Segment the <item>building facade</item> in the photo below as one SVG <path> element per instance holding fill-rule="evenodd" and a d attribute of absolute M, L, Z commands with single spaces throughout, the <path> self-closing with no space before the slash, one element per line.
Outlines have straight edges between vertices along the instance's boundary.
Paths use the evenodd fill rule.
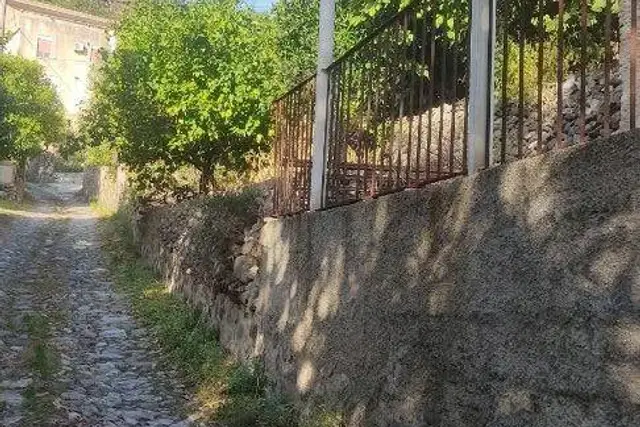
<path fill-rule="evenodd" d="M 47 75 L 55 86 L 70 119 L 77 115 L 88 97 L 90 73 L 91 68 L 100 58 L 100 49 L 108 47 L 110 42 L 108 32 L 111 22 L 106 19 L 55 6 L 28 0 L 0 0 L 2 19 L 2 28 L 10 37 L 5 49 L 7 52 L 38 61 L 44 66 Z"/>

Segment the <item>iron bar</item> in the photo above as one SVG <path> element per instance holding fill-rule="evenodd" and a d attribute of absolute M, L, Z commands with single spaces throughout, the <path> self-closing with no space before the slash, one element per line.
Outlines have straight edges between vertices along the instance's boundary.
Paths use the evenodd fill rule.
<path fill-rule="evenodd" d="M 418 111 L 419 116 L 418 121 L 418 131 L 416 148 L 416 182 L 421 182 L 421 149 L 423 142 L 422 138 L 423 136 L 423 121 L 425 102 L 424 95 L 425 89 L 425 85 L 424 81 L 425 77 L 424 72 L 427 66 L 426 59 L 427 35 L 428 35 L 427 28 L 428 28 L 426 15 L 423 20 L 423 26 L 421 41 L 421 49 L 419 66 L 420 72 L 419 92 Z"/>
<path fill-rule="evenodd" d="M 409 89 L 409 112 L 408 116 L 409 118 L 408 122 L 409 127 L 407 153 L 406 158 L 406 168 L 405 185 L 411 186 L 411 160 L 413 136 L 413 119 L 415 112 L 415 98 L 416 76 L 417 68 L 416 70 L 417 49 L 417 34 L 418 30 L 417 25 L 417 18 L 413 15 L 412 38 L 411 53 L 409 61 L 410 66 L 409 71 L 411 74 Z"/>
<path fill-rule="evenodd" d="M 538 28 L 537 26 L 538 34 L 538 45 L 537 68 L 537 132 L 538 146 L 542 151 L 544 144 L 542 131 L 543 121 L 543 113 L 542 109 L 543 105 L 543 97 L 544 52 L 544 0 L 539 0 L 538 5 Z"/>
<path fill-rule="evenodd" d="M 464 97 L 465 101 L 464 114 L 463 146 L 463 173 L 468 173 L 468 155 L 467 151 L 468 147 L 469 114 L 469 96 L 468 96 L 470 84 L 470 73 L 469 69 L 470 65 L 471 37 L 471 32 L 468 26 L 465 46 L 466 65 L 465 70 L 466 74 L 465 85 L 466 93 Z M 467 21 L 471 23 L 471 13 L 472 15 L 471 7 L 469 7 L 465 10 L 467 17 Z"/>
<path fill-rule="evenodd" d="M 518 158 L 522 157 L 523 150 L 524 128 L 524 66 L 525 44 L 525 31 L 526 19 L 525 17 L 526 9 L 521 3 L 520 12 L 519 48 L 518 79 L 518 130 L 517 153 Z"/>
<path fill-rule="evenodd" d="M 432 17 L 432 26 L 430 34 L 430 55 L 429 78 L 430 79 L 429 86 L 429 106 L 427 147 L 426 170 L 426 178 L 427 182 L 431 180 L 431 150 L 433 131 L 432 129 L 433 125 L 433 119 L 432 114 L 433 114 L 435 82 L 435 34 L 436 18 L 434 13 Z"/>
<path fill-rule="evenodd" d="M 445 31 L 441 29 L 440 34 L 441 57 L 440 72 L 440 91 L 439 100 L 440 104 L 439 127 L 438 152 L 437 171 L 437 176 L 439 179 L 443 171 L 443 153 L 444 125 L 444 105 L 446 97 L 445 95 L 446 85 L 445 83 L 446 79 L 446 61 L 447 57 Z"/>
<path fill-rule="evenodd" d="M 580 143 L 586 143 L 586 73 L 587 51 L 587 0 L 580 0 L 580 16 L 581 38 L 580 61 L 580 103 L 579 107 L 580 111 L 580 121 L 579 125 L 580 131 Z"/>
<path fill-rule="evenodd" d="M 502 69 L 501 93 L 502 99 L 501 104 L 502 108 L 501 131 L 501 151 L 500 158 L 502 163 L 506 163 L 507 138 L 508 116 L 508 66 L 509 56 L 508 33 L 508 19 L 509 15 L 507 5 L 510 4 L 504 0 L 502 8 L 502 25 L 503 39 L 502 54 L 503 58 Z"/>
<path fill-rule="evenodd" d="M 611 30 L 612 19 L 611 18 L 612 0 L 606 0 L 605 9 L 605 47 L 604 70 L 604 102 L 603 125 L 604 136 L 607 137 L 611 134 L 610 121 L 611 89 L 610 87 L 611 83 Z"/>
<path fill-rule="evenodd" d="M 458 57 L 457 51 L 458 39 L 458 21 L 454 16 L 453 27 L 453 40 L 452 44 L 453 48 L 453 65 L 452 78 L 451 101 L 450 147 L 449 148 L 449 175 L 454 173 L 456 130 L 456 116 L 455 118 L 456 110 L 457 95 L 458 75 L 457 77 L 458 69 L 458 63 L 457 65 Z"/>
<path fill-rule="evenodd" d="M 637 0 L 631 0 L 631 30 L 629 43 L 630 51 L 629 90 L 630 95 L 629 104 L 629 110 L 630 118 L 629 116 L 630 129 L 635 129 L 636 125 L 636 77 L 637 55 Z"/>
<path fill-rule="evenodd" d="M 375 64 L 373 68 L 376 70 L 375 75 L 372 70 L 372 78 L 376 76 L 375 80 L 371 80 L 376 83 L 372 85 L 371 90 L 374 94 L 374 107 L 372 119 L 373 134 L 372 155 L 372 167 L 371 190 L 369 196 L 372 197 L 376 194 L 377 190 L 378 174 L 378 166 L 377 157 L 379 137 L 378 128 L 378 120 L 381 101 L 379 84 L 379 80 L 382 79 L 382 71 L 379 66 L 378 58 L 374 54 L 373 64 Z M 376 52 L 377 43 L 374 43 L 374 52 Z"/>
<path fill-rule="evenodd" d="M 563 88 L 564 72 L 563 70 L 564 62 L 564 6 L 565 8 L 564 0 L 558 0 L 558 17 L 557 21 L 558 27 L 557 54 L 557 71 L 556 75 L 557 85 L 557 104 L 556 129 L 557 147 L 562 148 L 564 145 L 563 116 Z"/>

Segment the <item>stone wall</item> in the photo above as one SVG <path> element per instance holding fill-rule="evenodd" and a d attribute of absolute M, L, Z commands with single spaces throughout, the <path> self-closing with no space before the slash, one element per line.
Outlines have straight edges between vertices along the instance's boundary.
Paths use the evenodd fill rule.
<path fill-rule="evenodd" d="M 134 227 L 144 253 L 166 275 L 170 285 L 201 307 L 220 331 L 221 343 L 240 357 L 260 356 L 279 390 L 291 395 L 306 413 L 320 407 L 331 414 L 342 414 L 348 426 L 479 426 L 563 425 L 640 426 L 640 131 L 504 165 L 481 173 L 332 210 L 267 221 L 263 226 L 251 227 L 251 215 L 190 203 L 141 213 Z"/>
<path fill-rule="evenodd" d="M 105 166 L 101 167 L 92 167 L 87 169 L 84 173 L 82 189 L 82 196 L 88 201 L 95 201 L 101 206 L 109 210 L 115 211 L 119 208 L 125 197 L 127 185 L 127 174 L 124 167 L 119 167 L 115 168 Z"/>
<path fill-rule="evenodd" d="M 251 192 L 241 196 L 223 196 L 206 199 L 196 199 L 175 205 L 135 210 L 132 224 L 133 234 L 142 254 L 163 277 L 171 290 L 181 293 L 196 307 L 203 311 L 213 327 L 219 332 L 219 337 L 225 348 L 243 360 L 258 355 L 253 352 L 257 329 L 250 301 L 254 301 L 257 293 L 255 280 L 261 255 L 258 220 L 261 206 L 255 194 Z"/>
<path fill-rule="evenodd" d="M 0 161 L 0 186 L 13 186 L 15 181 L 16 168 L 12 161 Z"/>

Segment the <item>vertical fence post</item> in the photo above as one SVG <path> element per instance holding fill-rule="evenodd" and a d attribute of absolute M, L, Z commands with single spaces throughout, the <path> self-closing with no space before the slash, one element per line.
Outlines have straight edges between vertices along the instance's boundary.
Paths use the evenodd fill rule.
<path fill-rule="evenodd" d="M 491 165 L 492 161 L 493 122 L 494 112 L 494 80 L 496 0 L 471 0 L 471 23 L 469 67 L 470 71 L 468 117 L 468 143 L 467 150 L 468 168 L 467 173 L 472 174 Z"/>
<path fill-rule="evenodd" d="M 638 13 L 637 0 L 622 0 L 620 12 L 621 35 L 620 58 L 620 77 L 622 81 L 623 92 L 621 101 L 621 115 L 620 130 L 627 130 L 636 128 L 640 123 L 640 112 L 637 107 L 637 83 L 639 46 L 638 45 Z"/>
<path fill-rule="evenodd" d="M 335 0 L 320 0 L 319 32 L 319 42 L 316 84 L 315 111 L 314 134 L 313 138 L 312 159 L 310 204 L 311 211 L 323 208 L 326 164 L 326 147 L 327 141 L 326 134 L 327 116 L 329 96 L 329 75 L 327 68 L 333 62 L 335 14 Z"/>
<path fill-rule="evenodd" d="M 0 15 L 1 13 L 0 25 L 1 29 L 0 30 L 0 38 L 4 38 L 6 36 L 6 32 L 5 28 L 6 24 L 6 19 L 7 5 L 6 0 L 0 0 Z M 4 52 L 4 44 L 0 44 L 0 52 Z"/>

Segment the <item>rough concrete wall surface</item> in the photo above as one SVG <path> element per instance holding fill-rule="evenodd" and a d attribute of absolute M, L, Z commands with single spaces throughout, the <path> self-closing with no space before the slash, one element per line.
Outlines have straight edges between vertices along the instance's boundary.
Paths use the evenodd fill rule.
<path fill-rule="evenodd" d="M 640 426 L 640 132 L 634 133 L 501 166 L 481 173 L 332 210 L 269 221 L 262 230 L 263 255 L 256 306 L 257 352 L 263 354 L 266 368 L 282 389 L 298 397 L 307 408 L 321 405 L 330 412 L 344 412 L 349 426 L 567 426 Z"/>
<path fill-rule="evenodd" d="M 203 310 L 219 332 L 221 344 L 241 358 L 260 356 L 276 387 L 292 396 L 306 412 L 344 413 L 348 426 L 566 426 L 640 426 L 640 131 L 502 166 L 481 173 L 332 210 L 267 221 L 261 229 L 254 225 L 259 209 L 244 203 L 197 200 L 166 207 L 150 208 L 134 216 L 134 232 L 144 256 L 164 275 L 169 285 Z"/>

